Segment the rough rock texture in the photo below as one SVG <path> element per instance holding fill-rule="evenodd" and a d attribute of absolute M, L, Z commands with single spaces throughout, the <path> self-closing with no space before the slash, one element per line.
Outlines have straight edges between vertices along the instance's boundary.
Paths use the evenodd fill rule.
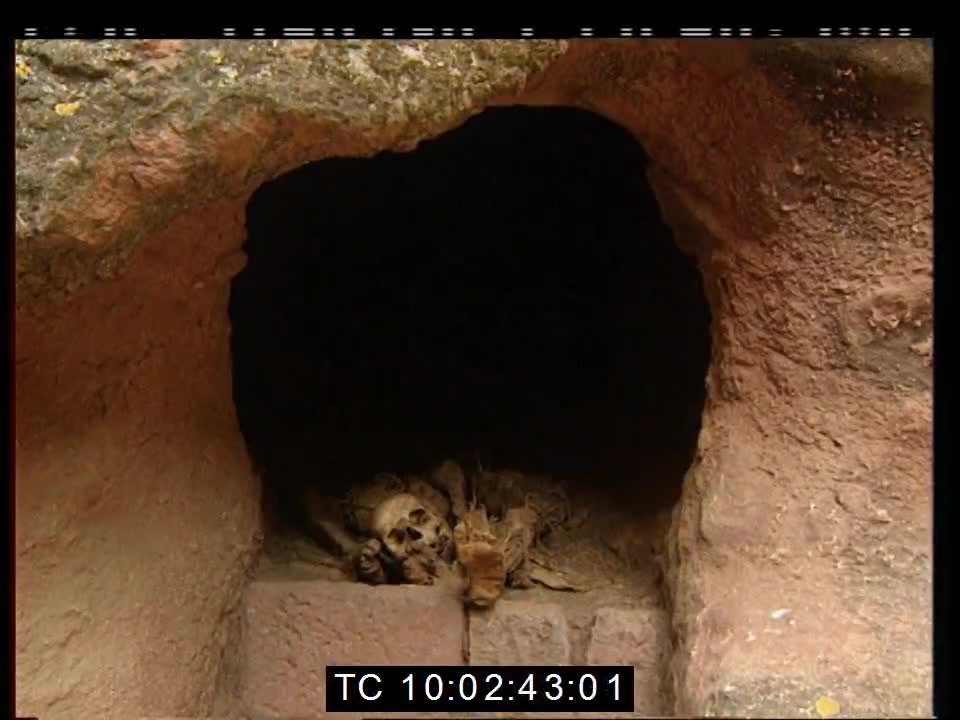
<path fill-rule="evenodd" d="M 91 279 L 115 276 L 140 241 L 189 207 L 198 207 L 227 193 L 243 196 L 262 181 L 302 163 L 330 155 L 366 155 L 385 148 L 408 148 L 478 112 L 491 94 L 520 88 L 529 74 L 542 68 L 564 48 L 559 42 L 220 41 L 147 40 L 134 42 L 20 41 L 17 58 L 17 236 L 16 257 L 18 298 L 63 297 Z M 83 202 L 90 196 L 98 198 L 94 208 Z"/>
<path fill-rule="evenodd" d="M 930 572 L 931 326 L 931 138 L 929 125 L 914 109 L 884 106 L 862 86 L 864 56 L 832 62 L 831 70 L 809 83 L 809 58 L 802 58 L 802 72 L 754 63 L 746 46 L 721 52 L 717 44 L 659 43 L 639 50 L 625 42 L 575 45 L 527 94 L 534 103 L 577 103 L 619 121 L 643 141 L 655 163 L 650 176 L 681 244 L 699 256 L 713 315 L 714 355 L 700 447 L 673 524 L 667 574 L 673 606 L 675 711 L 685 713 L 808 715 L 821 695 L 836 700 L 842 714 L 922 714 L 930 712 L 931 577 Z M 769 614 L 790 608 L 790 621 L 768 626 Z M 900 44 L 912 59 L 918 42 Z"/>
<path fill-rule="evenodd" d="M 675 713 L 810 716 L 818 697 L 830 696 L 844 715 L 925 715 L 930 713 L 931 131 L 921 100 L 929 90 L 929 50 L 923 42 L 879 41 L 836 55 L 814 42 L 759 54 L 749 42 L 613 41 L 562 43 L 284 43 L 143 41 L 134 43 L 22 42 L 17 49 L 16 415 L 17 433 L 17 712 L 51 718 L 208 713 L 230 611 L 256 543 L 258 488 L 246 463 L 230 397 L 226 304 L 229 280 L 241 265 L 243 204 L 260 182 L 307 160 L 404 146 L 450 127 L 490 103 L 566 104 L 592 109 L 631 129 L 652 157 L 651 178 L 680 245 L 698 254 L 711 304 L 715 351 L 699 454 L 674 517 L 667 568 L 675 646 L 671 669 Z"/>
<path fill-rule="evenodd" d="M 325 716 L 326 665 L 459 665 L 463 662 L 464 611 L 457 594 L 446 589 L 405 586 L 370 587 L 359 583 L 295 582 L 253 582 L 247 594 L 241 656 L 242 667 L 243 711 L 257 718 L 309 718 Z"/>
<path fill-rule="evenodd" d="M 245 596 L 235 682 L 239 693 L 232 708 L 221 705 L 216 716 L 260 718 L 311 718 L 324 716 L 325 665 L 377 665 L 381 664 L 460 665 L 467 656 L 471 665 L 556 665 L 577 664 L 635 665 L 635 717 L 648 717 L 667 713 L 662 687 L 664 664 L 662 656 L 669 653 L 667 614 L 658 609 L 600 608 L 591 624 L 589 642 L 583 655 L 571 655 L 566 609 L 552 602 L 501 600 L 490 611 L 465 611 L 455 587 L 375 586 L 327 581 L 254 581 Z M 496 713 L 496 717 L 537 717 L 532 713 Z M 434 713 L 428 716 L 456 717 L 448 713 Z M 345 717 L 363 717 L 362 712 Z M 587 718 L 597 713 L 580 713 Z"/>
<path fill-rule="evenodd" d="M 857 67 L 859 84 L 887 108 L 896 111 L 906 109 L 932 121 L 932 86 L 931 41 L 889 40 L 878 42 L 866 39 L 832 39 L 819 41 L 799 40 L 782 40 L 756 43 L 751 48 L 760 61 L 777 67 L 788 74 L 803 74 L 807 82 L 829 84 L 837 69 L 848 70 L 853 66 Z"/>
<path fill-rule="evenodd" d="M 239 209 L 219 204 L 199 218 L 177 220 L 157 236 L 157 243 L 123 280 L 94 284 L 82 302 L 46 313 L 41 319 L 16 318 L 16 672 L 18 713 L 46 717 L 129 717 L 139 712 L 192 714 L 211 700 L 226 637 L 223 619 L 236 601 L 255 550 L 259 525 L 259 488 L 250 470 L 231 401 L 229 344 L 224 328 L 228 290 L 207 247 L 191 247 L 197 232 L 215 243 L 242 231 Z M 204 271 L 198 275 L 178 271 L 177 258 L 190 254 Z"/>
<path fill-rule="evenodd" d="M 203 715 L 210 710 L 229 618 L 259 539 L 259 486 L 250 469 L 233 408 L 226 306 L 230 279 L 242 266 L 244 203 L 260 182 L 297 164 L 333 154 L 366 154 L 377 148 L 406 146 L 461 121 L 492 93 L 515 87 L 562 49 L 558 43 L 283 43 L 140 41 L 136 42 L 19 42 L 17 62 L 16 427 L 17 711 L 50 719 L 174 714 Z"/>
<path fill-rule="evenodd" d="M 613 608 L 602 608 L 597 612 L 586 653 L 586 663 L 592 665 L 634 665 L 634 714 L 645 717 L 659 716 L 671 713 L 671 708 L 664 702 L 667 694 L 663 686 L 667 658 L 670 648 L 667 616 L 659 610 L 637 610 Z"/>
<path fill-rule="evenodd" d="M 565 665 L 571 663 L 571 650 L 566 618 L 560 605 L 501 599 L 491 609 L 471 611 L 469 619 L 469 660 L 472 665 Z"/>

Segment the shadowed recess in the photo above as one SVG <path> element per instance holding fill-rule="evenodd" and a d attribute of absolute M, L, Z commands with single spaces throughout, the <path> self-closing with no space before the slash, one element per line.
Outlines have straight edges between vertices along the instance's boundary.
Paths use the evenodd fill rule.
<path fill-rule="evenodd" d="M 645 151 L 624 129 L 592 113 L 560 108 L 493 108 L 409 153 L 382 153 L 373 158 L 331 159 L 309 164 L 262 185 L 248 205 L 248 265 L 234 280 L 230 309 L 234 365 L 234 395 L 243 434 L 270 491 L 305 481 L 341 487 L 377 472 L 420 471 L 450 456 L 471 465 L 548 473 L 605 487 L 650 508 L 675 502 L 697 443 L 710 350 L 709 311 L 696 261 L 678 250 L 645 177 Z"/>

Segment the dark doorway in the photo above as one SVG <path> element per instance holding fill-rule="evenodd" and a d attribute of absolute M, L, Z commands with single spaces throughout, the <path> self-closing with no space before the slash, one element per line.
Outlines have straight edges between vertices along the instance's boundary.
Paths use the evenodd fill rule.
<path fill-rule="evenodd" d="M 447 458 L 569 477 L 608 488 L 651 508 L 675 502 L 697 443 L 710 350 L 709 312 L 696 262 L 677 249 L 646 180 L 644 150 L 622 127 L 585 111 L 553 108 L 493 108 L 409 153 L 384 153 L 369 159 L 331 159 L 306 165 L 262 186 L 248 203 L 248 265 L 234 281 L 231 304 L 235 399 L 242 431 L 269 489 L 304 481 L 344 485 L 377 472 L 415 472 Z"/>

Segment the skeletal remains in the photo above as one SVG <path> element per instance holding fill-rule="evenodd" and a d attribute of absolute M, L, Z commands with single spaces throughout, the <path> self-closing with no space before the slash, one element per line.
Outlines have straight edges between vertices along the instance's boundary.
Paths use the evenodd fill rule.
<path fill-rule="evenodd" d="M 563 492 L 538 478 L 517 473 L 496 473 L 481 471 L 472 477 L 471 503 L 467 501 L 467 480 L 459 465 L 447 460 L 426 477 L 400 478 L 394 475 L 379 475 L 369 484 L 351 492 L 346 503 L 345 523 L 351 532 L 365 539 L 358 541 L 334 523 L 321 523 L 323 532 L 350 561 L 357 579 L 372 584 L 399 583 L 430 585 L 442 576 L 462 577 L 465 602 L 478 608 L 492 605 L 507 586 L 523 588 L 532 584 L 527 556 L 532 545 L 550 527 L 564 521 L 569 509 Z"/>

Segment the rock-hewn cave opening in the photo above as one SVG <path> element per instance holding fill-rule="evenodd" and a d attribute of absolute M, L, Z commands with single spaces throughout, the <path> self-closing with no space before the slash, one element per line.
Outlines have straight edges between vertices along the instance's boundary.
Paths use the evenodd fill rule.
<path fill-rule="evenodd" d="M 231 305 L 235 400 L 242 431 L 264 478 L 268 530 L 302 516 L 300 485 L 318 483 L 329 497 L 379 472 L 421 472 L 449 457 L 469 466 L 503 468 L 561 478 L 584 493 L 603 494 L 617 506 L 654 511 L 674 504 L 697 443 L 710 350 L 709 311 L 696 261 L 678 250 L 645 177 L 645 151 L 624 129 L 594 114 L 572 108 L 493 108 L 408 153 L 383 153 L 371 159 L 331 159 L 306 165 L 261 186 L 248 205 L 248 265 L 234 280 Z"/>

